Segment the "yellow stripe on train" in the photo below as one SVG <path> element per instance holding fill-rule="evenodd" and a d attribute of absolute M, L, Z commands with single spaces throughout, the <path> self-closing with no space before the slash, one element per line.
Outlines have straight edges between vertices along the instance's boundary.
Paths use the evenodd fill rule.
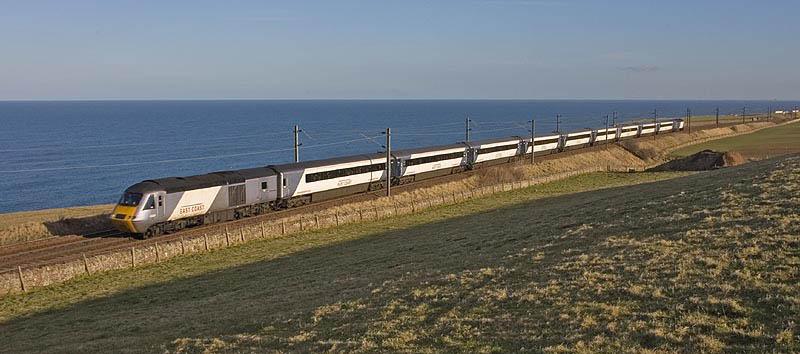
<path fill-rule="evenodd" d="M 116 205 L 112 212 L 111 219 L 113 224 L 120 230 L 135 233 L 136 231 L 132 222 L 136 212 L 136 207 L 130 206 Z"/>

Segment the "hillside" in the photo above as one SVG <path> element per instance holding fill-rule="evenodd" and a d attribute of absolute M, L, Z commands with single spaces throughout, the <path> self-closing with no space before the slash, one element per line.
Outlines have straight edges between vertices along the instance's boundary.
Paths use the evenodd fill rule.
<path fill-rule="evenodd" d="M 204 350 L 357 351 L 564 351 L 799 351 L 797 320 L 800 316 L 800 215 L 800 156 L 791 156 L 657 182 L 562 195 L 567 189 L 586 190 L 652 181 L 676 174 L 593 174 L 393 219 L 308 233 L 292 238 L 257 242 L 141 268 L 88 277 L 0 300 L 0 342 L 0 351 L 121 351 L 135 346 L 157 351 L 195 352 Z"/>

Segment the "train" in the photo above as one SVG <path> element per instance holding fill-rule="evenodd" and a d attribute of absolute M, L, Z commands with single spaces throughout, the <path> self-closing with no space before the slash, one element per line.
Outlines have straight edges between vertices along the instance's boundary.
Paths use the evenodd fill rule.
<path fill-rule="evenodd" d="M 127 187 L 110 215 L 111 221 L 119 229 L 141 239 L 179 231 L 187 228 L 249 217 L 269 212 L 386 188 L 387 154 L 364 154 L 326 159 L 266 166 L 230 171 L 221 171 L 186 177 L 170 177 L 146 180 Z M 684 121 L 680 119 L 666 121 L 634 124 L 527 138 L 516 136 L 392 151 L 389 164 L 391 185 L 400 185 L 502 163 L 508 163 L 530 154 L 549 154 L 632 138 L 684 130 Z"/>

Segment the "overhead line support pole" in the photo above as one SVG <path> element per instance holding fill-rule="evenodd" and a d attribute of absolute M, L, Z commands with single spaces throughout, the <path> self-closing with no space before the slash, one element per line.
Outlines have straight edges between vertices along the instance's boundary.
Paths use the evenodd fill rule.
<path fill-rule="evenodd" d="M 688 132 L 691 133 L 691 120 L 692 116 L 691 113 L 691 109 L 689 108 L 687 108 L 687 120 Z"/>
<path fill-rule="evenodd" d="M 535 119 L 532 119 L 531 122 L 531 161 L 530 159 L 531 164 L 535 164 L 535 141 L 534 143 L 535 135 Z"/>
<path fill-rule="evenodd" d="M 293 133 L 294 137 L 294 162 L 299 162 L 299 147 L 303 144 L 300 144 L 299 139 L 299 132 L 301 132 L 298 125 L 294 125 Z"/>
<path fill-rule="evenodd" d="M 556 116 L 556 132 L 559 133 L 560 133 L 560 120 L 561 116 L 562 115 L 558 114 Z"/>
<path fill-rule="evenodd" d="M 742 123 L 745 123 L 746 111 L 746 107 L 743 107 L 742 110 Z"/>
<path fill-rule="evenodd" d="M 385 132 L 386 138 L 386 195 L 387 197 L 391 196 L 391 184 L 392 180 L 391 171 L 392 164 L 391 153 L 391 129 L 387 127 Z"/>
<path fill-rule="evenodd" d="M 656 138 L 656 133 L 657 117 L 658 117 L 657 113 L 657 109 L 654 109 L 653 116 L 654 114 L 654 120 L 653 133 L 654 141 Z"/>
<path fill-rule="evenodd" d="M 471 133 L 470 123 L 471 121 L 469 117 L 466 117 L 465 122 L 465 141 L 468 142 L 470 141 L 470 131 Z"/>

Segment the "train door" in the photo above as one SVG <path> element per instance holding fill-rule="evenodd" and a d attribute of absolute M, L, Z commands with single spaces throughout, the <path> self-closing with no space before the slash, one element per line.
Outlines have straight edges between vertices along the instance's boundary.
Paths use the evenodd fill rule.
<path fill-rule="evenodd" d="M 155 194 L 156 202 L 156 206 L 157 216 L 160 220 L 166 217 L 166 198 L 165 193 L 161 192 Z"/>

